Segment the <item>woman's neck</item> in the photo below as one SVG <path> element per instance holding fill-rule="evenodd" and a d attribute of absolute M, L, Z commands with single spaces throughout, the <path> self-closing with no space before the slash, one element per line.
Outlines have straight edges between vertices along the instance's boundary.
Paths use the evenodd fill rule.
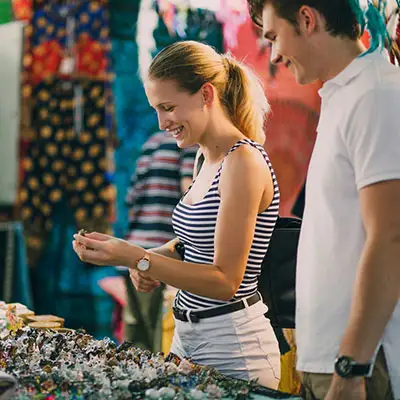
<path fill-rule="evenodd" d="M 212 131 L 208 131 L 204 134 L 200 143 L 199 143 L 201 151 L 204 156 L 205 160 L 208 164 L 212 164 L 219 163 L 225 156 L 235 143 L 242 139 L 246 138 L 244 134 L 240 132 L 237 128 L 232 125 L 223 130 L 221 126 L 219 132 Z"/>

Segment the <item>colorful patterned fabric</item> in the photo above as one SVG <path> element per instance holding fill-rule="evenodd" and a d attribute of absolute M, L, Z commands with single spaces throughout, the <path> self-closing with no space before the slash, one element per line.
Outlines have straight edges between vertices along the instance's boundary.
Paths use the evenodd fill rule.
<path fill-rule="evenodd" d="M 60 5 L 53 2 L 48 2 L 44 5 L 40 7 L 34 1 L 34 12 L 31 23 L 32 27 L 32 46 L 34 47 L 44 42 L 53 40 L 57 40 L 64 48 L 68 47 L 68 29 L 67 25 L 69 16 L 74 20 L 74 26 L 72 35 L 75 42 L 79 42 L 81 38 L 89 37 L 96 41 L 100 42 L 104 45 L 108 43 L 109 34 L 108 29 L 108 16 L 107 11 L 100 1 L 93 0 L 89 0 L 78 2 L 73 5 Z"/>
<path fill-rule="evenodd" d="M 73 72 L 90 77 L 107 78 L 109 42 L 108 31 L 108 15 L 105 8 L 101 6 L 101 2 L 92 0 L 81 3 L 77 6 L 71 7 L 55 5 L 46 5 L 34 12 L 30 24 L 25 31 L 28 37 L 27 50 L 24 60 L 27 81 L 39 82 L 46 77 L 62 71 L 62 61 L 69 56 L 74 56 L 74 68 Z"/>
<path fill-rule="evenodd" d="M 12 7 L 14 16 L 16 20 L 23 20 L 29 22 L 32 16 L 32 0 L 12 0 Z"/>
<path fill-rule="evenodd" d="M 107 152 L 109 133 L 105 126 L 105 114 L 104 109 L 105 97 L 104 84 L 99 81 L 63 81 L 50 78 L 36 86 L 33 93 L 36 103 L 33 109 L 32 122 L 38 138 L 31 143 L 24 161 L 24 180 L 21 186 L 20 196 L 22 215 L 28 235 L 32 231 L 45 234 L 52 228 L 53 208 L 63 200 L 73 211 L 76 227 L 107 232 L 110 221 L 110 208 L 115 194 L 109 179 L 109 165 Z M 28 250 L 41 249 L 43 243 L 38 243 L 37 239 L 32 241 L 28 240 Z M 29 261 L 34 264 L 37 257 L 33 257 Z"/>

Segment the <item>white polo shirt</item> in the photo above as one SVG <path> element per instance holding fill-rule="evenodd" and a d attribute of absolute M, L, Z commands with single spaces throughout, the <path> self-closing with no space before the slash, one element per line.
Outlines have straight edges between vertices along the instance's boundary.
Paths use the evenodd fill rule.
<path fill-rule="evenodd" d="M 298 349 L 298 370 L 318 373 L 333 373 L 335 358 L 348 321 L 356 272 L 366 237 L 361 216 L 358 192 L 362 188 L 376 182 L 400 178 L 400 69 L 391 65 L 380 53 L 376 52 L 356 59 L 343 71 L 333 79 L 325 83 L 320 92 L 322 106 L 317 138 L 308 171 L 305 210 L 298 252 L 296 333 Z M 382 337 L 385 354 L 396 399 L 400 399 L 400 301 Z"/>

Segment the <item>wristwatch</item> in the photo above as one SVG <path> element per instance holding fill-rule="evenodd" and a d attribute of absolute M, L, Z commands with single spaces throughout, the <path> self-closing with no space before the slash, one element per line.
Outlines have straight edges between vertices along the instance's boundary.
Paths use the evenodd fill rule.
<path fill-rule="evenodd" d="M 352 358 L 347 356 L 341 355 L 336 358 L 334 366 L 336 374 L 341 377 L 347 379 L 358 377 L 368 377 L 372 371 L 373 363 L 362 364 L 358 363 Z"/>
<path fill-rule="evenodd" d="M 145 254 L 137 263 L 137 269 L 142 272 L 149 270 L 150 266 L 150 254 L 147 252 L 145 252 Z"/>

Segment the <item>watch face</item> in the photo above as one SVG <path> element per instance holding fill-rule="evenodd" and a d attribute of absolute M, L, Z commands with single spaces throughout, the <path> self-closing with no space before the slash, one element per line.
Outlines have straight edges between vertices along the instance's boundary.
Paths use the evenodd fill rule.
<path fill-rule="evenodd" d="M 352 373 L 353 363 L 353 362 L 350 358 L 343 356 L 337 360 L 337 371 L 339 375 L 343 377 L 347 376 Z"/>
<path fill-rule="evenodd" d="M 137 264 L 137 266 L 138 270 L 143 271 L 147 271 L 149 268 L 149 260 L 145 259 L 141 259 Z"/>
<path fill-rule="evenodd" d="M 347 374 L 351 372 L 351 364 L 348 359 L 343 359 L 339 362 L 339 366 L 343 373 Z"/>

